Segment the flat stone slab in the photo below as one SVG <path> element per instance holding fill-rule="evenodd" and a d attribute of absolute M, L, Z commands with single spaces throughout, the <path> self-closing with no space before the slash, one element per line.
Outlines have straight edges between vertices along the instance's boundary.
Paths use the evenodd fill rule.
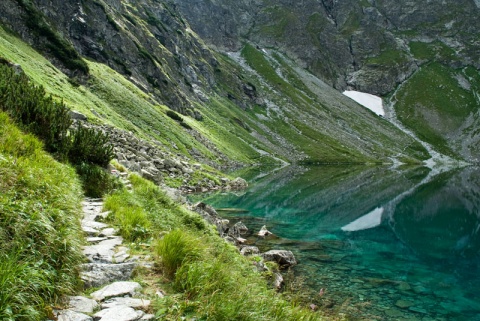
<path fill-rule="evenodd" d="M 116 238 L 111 238 L 100 242 L 100 243 L 93 245 L 83 247 L 83 253 L 87 258 L 90 262 L 94 263 L 98 262 L 99 263 L 113 263 L 113 257 L 115 254 L 115 247 L 121 245 L 123 241 L 123 237 L 114 237 Z"/>
<path fill-rule="evenodd" d="M 86 226 L 82 226 L 82 230 L 89 236 L 94 236 L 99 234 L 99 231 L 96 229 Z"/>
<path fill-rule="evenodd" d="M 115 281 L 126 281 L 131 278 L 132 272 L 137 263 L 130 262 L 126 263 L 116 264 L 94 263 L 83 264 L 82 267 L 81 277 L 84 282 L 85 288 L 92 287 L 97 287 L 105 285 Z"/>
<path fill-rule="evenodd" d="M 140 283 L 134 282 L 129 282 L 125 281 L 123 282 L 116 282 L 106 286 L 98 291 L 92 293 L 91 295 L 93 299 L 98 301 L 102 301 L 109 298 L 116 297 L 124 296 L 126 295 L 133 296 L 137 290 L 141 289 Z"/>
<path fill-rule="evenodd" d="M 115 235 L 116 231 L 114 228 L 106 228 L 102 230 L 101 231 L 99 235 L 99 236 L 106 237 L 110 237 Z"/>
<path fill-rule="evenodd" d="M 61 310 L 63 311 L 58 311 L 57 317 L 57 321 L 93 321 L 92 317 L 89 316 L 82 313 L 77 312 L 69 310 Z"/>
<path fill-rule="evenodd" d="M 88 220 L 84 219 L 83 221 L 82 219 L 81 226 L 83 227 L 87 227 L 95 229 L 99 231 L 108 227 L 108 225 L 104 223 L 92 221 L 93 220 Z"/>
<path fill-rule="evenodd" d="M 85 297 L 79 296 L 73 296 L 68 298 L 69 299 L 69 303 L 68 305 L 70 310 L 81 313 L 93 313 L 94 310 L 98 307 L 98 303 L 94 300 Z"/>
<path fill-rule="evenodd" d="M 142 299 L 125 297 L 118 297 L 110 299 L 109 299 L 100 305 L 102 309 L 112 308 L 116 306 L 125 306 L 137 309 L 146 309 L 150 306 L 151 302 L 150 300 L 146 300 Z"/>
<path fill-rule="evenodd" d="M 92 243 L 98 243 L 100 242 L 109 239 L 106 237 L 89 237 L 85 240 L 87 240 L 87 242 Z"/>
<path fill-rule="evenodd" d="M 140 320 L 140 321 L 144 321 L 153 320 L 155 319 L 155 315 L 151 314 L 145 314 Z"/>
<path fill-rule="evenodd" d="M 102 310 L 96 313 L 93 317 L 95 321 L 134 321 L 138 320 L 143 317 L 145 313 L 142 311 L 137 311 L 130 307 L 126 306 L 117 306 Z"/>

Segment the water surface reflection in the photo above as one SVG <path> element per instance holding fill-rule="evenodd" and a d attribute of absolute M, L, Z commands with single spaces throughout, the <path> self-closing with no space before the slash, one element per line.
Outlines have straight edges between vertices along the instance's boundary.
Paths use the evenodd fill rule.
<path fill-rule="evenodd" d="M 480 219 L 480 173 L 477 168 L 467 168 L 448 172 L 433 176 L 429 169 L 421 167 L 391 170 L 383 167 L 344 167 L 325 166 L 310 168 L 289 167 L 267 176 L 257 175 L 250 188 L 242 194 L 218 194 L 201 198 L 217 208 L 242 208 L 246 213 L 222 212 L 223 216 L 243 221 L 256 232 L 264 224 L 281 239 L 260 240 L 253 236 L 248 241 L 264 249 L 273 248 L 288 248 L 295 252 L 300 262 L 295 271 L 304 276 L 309 286 L 316 291 L 321 288 L 327 289 L 323 297 L 311 299 L 332 311 L 350 314 L 365 320 L 480 320 Z"/>

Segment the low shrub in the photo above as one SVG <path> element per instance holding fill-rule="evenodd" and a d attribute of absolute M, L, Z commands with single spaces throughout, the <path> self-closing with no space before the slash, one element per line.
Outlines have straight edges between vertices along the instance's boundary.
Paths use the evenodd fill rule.
<path fill-rule="evenodd" d="M 166 113 L 166 115 L 175 120 L 179 122 L 183 122 L 183 118 L 178 114 L 175 112 L 171 110 L 168 110 Z"/>
<path fill-rule="evenodd" d="M 114 158 L 113 145 L 110 144 L 109 139 L 109 135 L 92 128 L 86 128 L 79 125 L 71 132 L 71 144 L 68 150 L 68 159 L 75 164 L 85 163 L 98 165 L 102 167 L 106 167 L 110 161 L 110 160 Z"/>
<path fill-rule="evenodd" d="M 74 166 L 80 178 L 85 195 L 89 197 L 98 198 L 102 197 L 107 194 L 109 194 L 123 186 L 119 179 L 111 175 L 104 169 L 96 165 L 88 163 L 81 163 Z"/>
<path fill-rule="evenodd" d="M 114 156 L 113 147 L 109 142 L 109 136 L 99 131 L 79 126 L 71 130 L 72 121 L 68 109 L 63 102 L 57 103 L 51 96 L 47 97 L 44 89 L 31 83 L 25 74 L 16 74 L 12 69 L 5 65 L 0 65 L 0 110 L 6 111 L 16 123 L 28 132 L 32 133 L 43 141 L 46 150 L 55 155 L 57 159 L 75 164 L 78 172 L 81 176 L 87 195 L 98 197 L 102 196 L 102 191 L 109 191 L 117 186 L 100 168 L 96 168 L 94 165 L 105 167 Z M 13 146 L 14 142 L 6 144 Z M 5 140 L 12 139 L 7 136 Z"/>

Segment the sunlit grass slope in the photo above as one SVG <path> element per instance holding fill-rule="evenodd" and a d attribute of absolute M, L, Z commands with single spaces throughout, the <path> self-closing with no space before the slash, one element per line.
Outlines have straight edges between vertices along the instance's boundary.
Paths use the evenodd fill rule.
<path fill-rule="evenodd" d="M 80 183 L 72 168 L 57 162 L 43 151 L 41 144 L 35 137 L 21 133 L 3 112 L 0 115 L 0 288 L 0 320 L 44 320 L 50 312 L 49 308 L 62 295 L 72 292 L 78 286 L 78 265 L 81 261 L 80 243 L 82 239 L 80 231 L 80 202 L 82 198 Z"/>
<path fill-rule="evenodd" d="M 154 139 L 162 144 L 165 149 L 175 153 L 181 153 L 188 156 L 193 147 L 215 162 L 219 156 L 199 141 L 177 122 L 166 116 L 167 107 L 156 103 L 145 93 L 140 90 L 124 77 L 107 66 L 91 61 L 87 61 L 90 72 L 90 77 L 86 86 L 76 84 L 37 52 L 13 35 L 0 28 L 0 56 L 20 65 L 24 71 L 35 83 L 43 85 L 46 91 L 55 97 L 64 101 L 66 105 L 87 115 L 92 121 L 106 123 L 135 133 L 142 138 Z M 248 143 L 238 139 L 236 133 L 221 124 L 222 119 L 217 119 L 217 114 L 205 114 L 206 122 L 199 122 L 184 115 L 185 122 L 206 136 L 217 141 L 220 151 L 232 159 L 247 163 L 255 162 L 260 156 Z M 228 109 L 222 106 L 223 110 Z"/>

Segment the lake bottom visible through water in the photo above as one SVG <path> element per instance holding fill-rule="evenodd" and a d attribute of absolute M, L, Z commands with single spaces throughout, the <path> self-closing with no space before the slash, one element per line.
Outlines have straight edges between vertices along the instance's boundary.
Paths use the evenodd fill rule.
<path fill-rule="evenodd" d="M 392 171 L 381 167 L 361 168 L 316 167 L 304 169 L 291 168 L 251 181 L 251 187 L 242 194 L 220 194 L 194 196 L 220 210 L 218 214 L 234 223 L 242 220 L 250 230 L 246 241 L 251 245 L 257 245 L 263 252 L 272 249 L 292 250 L 299 263 L 293 270 L 309 291 L 307 297 L 326 314 L 345 316 L 345 320 L 399 320 L 480 321 L 480 175 L 475 167 L 457 170 L 431 177 L 428 169 L 420 168 Z M 262 239 L 255 235 L 264 224 L 276 236 Z"/>

